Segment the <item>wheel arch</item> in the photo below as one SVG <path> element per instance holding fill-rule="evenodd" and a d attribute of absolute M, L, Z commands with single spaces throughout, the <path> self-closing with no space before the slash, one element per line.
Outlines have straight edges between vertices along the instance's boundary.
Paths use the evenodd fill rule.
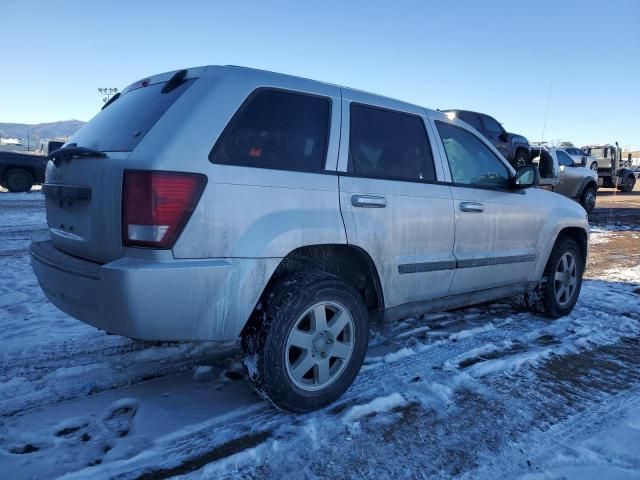
<path fill-rule="evenodd" d="M 582 228 L 578 227 L 566 227 L 559 231 L 554 242 L 553 247 L 560 241 L 565 238 L 569 238 L 575 241 L 578 245 L 581 251 L 581 253 L 586 264 L 588 253 L 588 235 L 586 231 Z"/>
<path fill-rule="evenodd" d="M 538 283 L 543 277 L 545 269 L 554 248 L 562 238 L 571 238 L 578 244 L 586 264 L 588 256 L 588 224 L 585 217 L 584 222 L 567 221 L 557 222 L 560 224 L 555 224 L 557 228 L 551 228 L 548 230 L 544 228 L 540 235 L 539 252 L 539 256 L 531 280 Z M 553 241 L 548 241 L 545 239 L 553 239 Z"/>
<path fill-rule="evenodd" d="M 357 246 L 345 244 L 319 244 L 299 247 L 288 253 L 280 262 L 271 276 L 259 298 L 261 302 L 274 283 L 292 273 L 303 271 L 322 271 L 336 275 L 344 279 L 360 292 L 368 309 L 373 310 L 384 310 L 384 297 L 378 272 L 372 259 L 366 251 Z"/>
<path fill-rule="evenodd" d="M 597 193 L 598 187 L 598 185 L 596 180 L 591 178 L 588 178 L 583 181 L 576 198 L 582 198 L 582 194 L 583 195 L 585 190 L 590 186 L 594 188 Z"/>

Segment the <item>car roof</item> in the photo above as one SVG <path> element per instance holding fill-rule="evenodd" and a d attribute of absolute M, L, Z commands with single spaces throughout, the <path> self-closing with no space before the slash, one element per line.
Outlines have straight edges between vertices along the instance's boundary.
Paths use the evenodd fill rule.
<path fill-rule="evenodd" d="M 331 83 L 293 75 L 241 66 L 227 65 L 223 67 L 210 66 L 213 68 L 225 68 L 241 70 L 248 72 L 256 76 L 259 81 L 268 81 L 269 78 L 279 78 L 286 77 L 292 79 L 298 79 L 307 83 L 329 86 L 339 88 L 347 92 L 354 92 L 363 94 L 375 98 L 389 100 L 399 105 L 404 105 L 425 110 L 434 114 L 440 113 L 439 111 L 423 106 L 404 101 L 396 98 L 374 93 L 368 91 Z"/>
<path fill-rule="evenodd" d="M 226 71 L 230 73 L 250 75 L 256 84 L 263 83 L 268 85 L 270 80 L 284 77 L 299 80 L 308 86 L 313 84 L 340 88 L 344 91 L 362 93 L 373 98 L 384 99 L 390 101 L 399 106 L 404 105 L 408 107 L 421 109 L 437 116 L 441 112 L 423 106 L 403 101 L 399 99 L 344 86 L 297 76 L 270 71 L 241 66 L 231 65 L 208 65 L 210 66 L 191 67 L 183 70 L 187 70 L 186 78 L 219 74 Z M 155 83 L 169 80 L 173 75 L 182 70 L 181 69 L 150 76 L 132 83 L 132 84 L 123 90 L 123 93 L 137 86 L 142 82 L 146 82 Z"/>

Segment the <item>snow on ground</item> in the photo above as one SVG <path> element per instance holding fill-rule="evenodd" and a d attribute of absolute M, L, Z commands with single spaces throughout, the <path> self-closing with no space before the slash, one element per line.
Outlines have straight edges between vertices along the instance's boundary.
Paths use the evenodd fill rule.
<path fill-rule="evenodd" d="M 600 279 L 585 281 L 579 303 L 571 315 L 552 322 L 530 313 L 508 301 L 390 323 L 373 323 L 369 352 L 355 385 L 334 405 L 309 415 L 292 415 L 276 411 L 252 393 L 243 379 L 236 346 L 182 343 L 140 343 L 95 330 L 55 310 L 40 292 L 26 256 L 30 235 L 44 228 L 41 194 L 0 195 L 0 436 L 0 469 L 3 478 L 214 478 L 501 478 L 640 478 L 640 373 L 640 266 L 605 273 Z M 615 228 L 597 231 L 596 241 L 611 241 Z"/>
<path fill-rule="evenodd" d="M 605 231 L 595 231 L 590 233 L 590 245 L 593 245 L 607 243 L 611 240 L 611 236 L 609 232 Z"/>
<path fill-rule="evenodd" d="M 633 224 L 630 225 L 618 223 L 599 223 L 596 225 L 591 225 L 590 232 L 592 234 L 605 234 L 609 232 L 624 231 L 640 231 L 640 226 Z"/>
<path fill-rule="evenodd" d="M 40 190 L 23 193 L 0 193 L 0 202 L 2 205 L 2 215 L 0 225 L 3 230 L 15 229 L 17 227 L 24 230 L 24 227 L 35 227 L 42 228 L 46 222 L 44 208 L 44 197 Z"/>

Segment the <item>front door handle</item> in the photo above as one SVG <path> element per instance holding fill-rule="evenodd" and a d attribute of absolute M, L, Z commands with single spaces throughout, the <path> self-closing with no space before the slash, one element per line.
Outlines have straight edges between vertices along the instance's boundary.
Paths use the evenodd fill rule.
<path fill-rule="evenodd" d="M 386 207 L 386 198 L 381 196 L 361 195 L 353 195 L 351 198 L 351 202 L 354 207 L 373 208 L 382 208 Z"/>
<path fill-rule="evenodd" d="M 474 202 L 461 202 L 460 205 L 460 210 L 464 212 L 470 212 L 479 213 L 484 211 L 484 206 L 482 203 Z"/>

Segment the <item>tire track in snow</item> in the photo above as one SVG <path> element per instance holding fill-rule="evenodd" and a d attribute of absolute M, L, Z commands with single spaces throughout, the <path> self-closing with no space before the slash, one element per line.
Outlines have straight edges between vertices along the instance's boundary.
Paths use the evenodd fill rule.
<path fill-rule="evenodd" d="M 194 431 L 176 432 L 169 437 L 159 440 L 151 451 L 113 465 L 105 465 L 78 471 L 68 478 L 79 478 L 89 475 L 95 478 L 138 478 L 142 476 L 161 472 L 189 464 L 198 465 L 200 456 L 210 454 L 211 448 L 204 449 L 203 444 L 214 448 L 247 435 L 247 425 L 253 433 L 274 432 L 262 446 L 267 450 L 277 444 L 281 448 L 294 447 L 311 425 L 320 430 L 317 434 L 321 439 L 324 433 L 332 439 L 331 429 L 341 432 L 337 442 L 346 434 L 343 416 L 355 406 L 366 404 L 379 397 L 399 392 L 406 401 L 406 410 L 431 408 L 440 393 L 444 404 L 466 402 L 459 399 L 461 394 L 477 400 L 477 393 L 472 390 L 482 385 L 491 386 L 493 381 L 504 382 L 505 374 L 510 381 L 520 375 L 530 384 L 526 392 L 539 391 L 539 381 L 532 382 L 531 372 L 551 362 L 574 357 L 579 358 L 625 342 L 628 335 L 638 335 L 638 318 L 620 317 L 625 308 L 610 307 L 610 313 L 601 317 L 595 316 L 583 318 L 585 313 L 592 306 L 581 304 L 572 316 L 552 322 L 524 313 L 512 313 L 499 328 L 491 329 L 471 327 L 469 334 L 452 333 L 449 340 L 437 340 L 432 343 L 411 342 L 411 352 L 390 362 L 378 360 L 362 373 L 356 382 L 339 403 L 320 412 L 305 416 L 296 416 L 273 411 L 264 404 L 256 404 L 257 412 L 251 415 L 242 414 L 237 421 L 214 419 Z M 518 358 L 519 353 L 498 358 L 479 361 L 467 369 L 458 366 L 448 371 L 443 367 L 466 353 L 470 359 L 482 344 L 515 343 L 523 340 L 529 343 L 531 352 L 525 362 Z M 636 380 L 637 366 L 632 364 L 628 372 L 620 376 L 618 386 L 623 390 Z M 610 374 L 601 364 L 592 364 L 592 373 L 599 377 Z M 584 408 L 610 394 L 606 393 L 576 403 Z M 588 387 L 579 384 L 569 395 L 582 399 Z M 629 285 L 619 287 L 620 295 L 628 297 L 633 294 Z M 468 371 L 473 367 L 485 363 L 485 370 Z M 532 399 L 530 395 L 519 400 L 524 406 Z M 499 397 L 504 404 L 512 393 L 506 393 Z M 486 408 L 507 408 L 500 404 L 491 406 L 487 403 Z M 563 413 L 559 418 L 567 413 L 560 404 L 558 411 Z M 373 420 L 366 417 L 360 421 L 366 424 Z M 496 425 L 489 423 L 483 428 L 492 428 Z M 613 322 L 615 318 L 623 318 L 619 323 Z M 473 422 L 473 416 L 466 421 Z"/>

